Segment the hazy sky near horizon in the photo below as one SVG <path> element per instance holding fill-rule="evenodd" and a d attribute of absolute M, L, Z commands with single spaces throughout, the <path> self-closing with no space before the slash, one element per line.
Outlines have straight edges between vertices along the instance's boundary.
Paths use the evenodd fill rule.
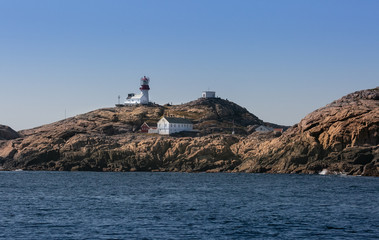
<path fill-rule="evenodd" d="M 351 92 L 379 86 L 379 0 L 317 0 L 312 1 L 296 0 L 158 0 L 111 0 L 0 0 L 0 124 L 7 125 L 17 130 L 30 128 L 64 119 L 65 110 L 68 117 L 100 108 L 115 106 L 118 94 L 124 99 L 129 92 L 139 92 L 139 78 L 145 75 L 151 78 L 150 100 L 160 104 L 170 103 L 177 104 L 183 103 L 199 98 L 203 90 L 214 90 L 219 97 L 228 99 L 244 107 L 264 121 L 293 126 L 307 114 Z"/>

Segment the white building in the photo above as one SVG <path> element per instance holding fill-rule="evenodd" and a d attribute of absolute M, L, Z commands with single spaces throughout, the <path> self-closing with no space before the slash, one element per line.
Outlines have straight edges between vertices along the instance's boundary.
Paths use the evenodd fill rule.
<path fill-rule="evenodd" d="M 126 97 L 126 101 L 124 103 L 125 105 L 144 104 L 148 104 L 149 102 L 149 95 L 148 91 L 150 90 L 149 85 L 149 81 L 150 81 L 148 77 L 144 76 L 140 81 L 141 87 L 140 86 L 141 93 L 139 94 L 129 93 L 127 99 Z"/>
<path fill-rule="evenodd" d="M 269 132 L 274 131 L 274 129 L 270 127 L 262 125 L 260 126 L 259 126 L 254 130 L 257 132 Z"/>
<path fill-rule="evenodd" d="M 215 91 L 203 91 L 202 94 L 202 98 L 215 98 Z"/>
<path fill-rule="evenodd" d="M 158 128 L 157 127 L 153 127 L 149 129 L 148 128 L 148 133 L 151 134 L 158 134 Z"/>
<path fill-rule="evenodd" d="M 158 133 L 162 135 L 167 135 L 178 132 L 187 131 L 192 131 L 193 129 L 193 125 L 191 121 L 187 119 L 183 118 L 166 117 L 162 117 L 158 122 L 157 125 Z"/>

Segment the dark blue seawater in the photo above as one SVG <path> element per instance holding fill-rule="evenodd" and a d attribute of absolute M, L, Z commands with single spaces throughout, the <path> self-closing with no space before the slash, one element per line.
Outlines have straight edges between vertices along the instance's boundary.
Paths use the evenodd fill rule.
<path fill-rule="evenodd" d="M 235 174 L 229 173 L 210 174 L 166 173 L 107 173 L 85 172 L 0 172 L 0 239 L 379 239 L 379 178 L 331 176 L 301 175 Z"/>

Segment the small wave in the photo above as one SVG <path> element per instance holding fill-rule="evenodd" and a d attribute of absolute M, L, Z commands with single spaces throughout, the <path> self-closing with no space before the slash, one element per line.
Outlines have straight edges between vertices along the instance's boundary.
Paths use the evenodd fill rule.
<path fill-rule="evenodd" d="M 319 175 L 327 175 L 329 171 L 327 169 L 323 169 L 320 173 L 319 171 Z"/>
<path fill-rule="evenodd" d="M 330 171 L 327 169 L 323 169 L 320 173 L 319 171 L 319 175 L 334 175 L 343 176 L 347 176 L 349 175 L 345 172 Z"/>
<path fill-rule="evenodd" d="M 23 171 L 23 169 L 17 169 L 13 171 L 20 172 L 18 171 Z"/>

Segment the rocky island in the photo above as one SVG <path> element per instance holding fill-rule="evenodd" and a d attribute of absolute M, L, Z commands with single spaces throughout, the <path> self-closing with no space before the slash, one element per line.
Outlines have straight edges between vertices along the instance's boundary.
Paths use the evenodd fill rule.
<path fill-rule="evenodd" d="M 174 171 L 197 172 L 238 172 L 297 173 L 316 174 L 321 172 L 328 173 L 342 173 L 352 175 L 379 176 L 379 149 L 378 145 L 379 105 L 379 88 L 352 93 L 308 115 L 300 122 L 281 134 L 270 132 L 254 132 L 253 126 L 262 125 L 286 128 L 270 123 L 266 123 L 245 109 L 230 101 L 218 98 L 202 98 L 185 104 L 163 106 L 155 104 L 129 106 L 101 109 L 36 128 L 15 132 L 11 128 L 0 125 L 0 165 L 2 170 L 17 170 L 90 171 Z M 142 123 L 148 121 L 157 121 L 164 115 L 183 116 L 191 120 L 198 131 L 195 135 L 183 135 L 165 136 L 138 132 Z"/>

